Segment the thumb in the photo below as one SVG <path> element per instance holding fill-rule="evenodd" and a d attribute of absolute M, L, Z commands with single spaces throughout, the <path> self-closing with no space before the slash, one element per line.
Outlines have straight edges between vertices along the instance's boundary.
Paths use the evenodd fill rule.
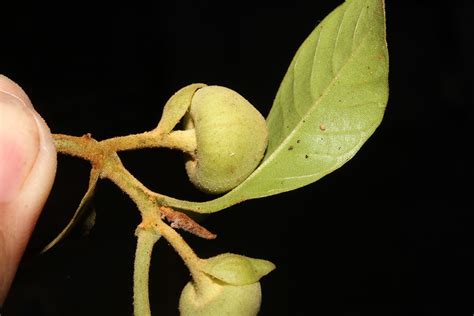
<path fill-rule="evenodd" d="M 49 129 L 44 121 L 34 109 L 29 99 L 23 90 L 16 84 L 4 76 L 0 75 L 0 307 L 3 302 L 11 285 L 19 263 L 43 206 L 50 192 L 56 171 L 56 152 Z"/>

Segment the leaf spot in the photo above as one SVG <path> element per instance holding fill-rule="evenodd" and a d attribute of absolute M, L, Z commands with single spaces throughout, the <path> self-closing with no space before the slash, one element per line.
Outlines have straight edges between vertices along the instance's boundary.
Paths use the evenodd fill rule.
<path fill-rule="evenodd" d="M 310 158 L 309 157 L 306 153 L 305 158 L 306 159 Z"/>
<path fill-rule="evenodd" d="M 326 126 L 324 123 L 321 123 L 319 127 L 321 131 L 325 131 L 327 127 Z"/>
<path fill-rule="evenodd" d="M 294 146 L 289 146 L 288 150 L 290 151 L 294 149 Z"/>

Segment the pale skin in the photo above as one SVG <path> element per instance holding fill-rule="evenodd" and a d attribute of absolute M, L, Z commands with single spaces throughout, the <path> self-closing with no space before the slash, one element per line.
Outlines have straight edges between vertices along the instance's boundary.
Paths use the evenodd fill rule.
<path fill-rule="evenodd" d="M 56 151 L 49 128 L 41 117 L 35 110 L 30 100 L 21 87 L 6 77 L 0 74 L 0 306 L 3 305 L 15 276 L 20 261 L 45 202 L 50 192 L 54 180 L 56 169 Z"/>

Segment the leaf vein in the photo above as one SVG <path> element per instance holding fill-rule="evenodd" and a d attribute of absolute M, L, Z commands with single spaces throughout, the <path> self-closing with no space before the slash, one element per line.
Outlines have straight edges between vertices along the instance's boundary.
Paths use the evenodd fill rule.
<path fill-rule="evenodd" d="M 364 7 L 363 7 L 360 12 L 354 28 L 354 30 L 352 38 L 352 46 L 354 46 L 355 39 L 358 27 L 359 27 L 359 24 L 364 11 Z"/>
<path fill-rule="evenodd" d="M 361 49 L 369 36 L 370 32 L 367 32 L 364 36 L 359 45 L 354 49 L 349 57 L 339 70 L 337 76 L 336 74 L 329 84 L 328 84 L 319 98 L 315 100 L 313 105 L 309 107 L 308 111 L 296 125 L 294 129 L 281 140 L 280 146 L 276 147 L 274 151 L 267 157 L 265 159 L 259 167 L 258 169 L 262 169 L 278 156 L 278 153 L 283 150 L 286 146 L 292 139 L 292 136 L 298 132 L 302 125 L 302 122 L 306 120 L 313 112 L 321 102 L 321 101 L 331 90 L 331 89 L 337 81 L 342 70 L 345 67 L 350 63 L 357 50 Z M 295 79 L 292 86 L 293 96 L 294 100 L 294 87 Z M 252 177 L 258 173 L 254 172 L 250 177 Z M 296 62 L 293 68 L 293 72 L 295 70 Z"/>
<path fill-rule="evenodd" d="M 314 82 L 316 78 L 316 70 L 315 72 L 316 67 L 314 67 L 316 58 L 317 58 L 319 47 L 321 36 L 322 31 L 323 30 L 319 29 L 319 32 L 316 45 L 314 52 L 312 63 L 313 67 L 311 68 L 310 81 L 310 82 Z M 313 100 L 317 99 L 316 98 L 316 92 L 314 88 L 315 87 L 310 87 L 310 93 Z"/>
<path fill-rule="evenodd" d="M 336 64 L 334 60 L 335 55 L 336 56 L 335 52 L 337 51 L 337 47 L 338 43 L 339 43 L 341 30 L 343 25 L 345 21 L 346 13 L 348 12 L 347 8 L 343 13 L 338 29 L 334 45 L 333 50 L 331 64 L 332 62 L 332 68 L 331 66 L 333 76 L 335 76 L 335 75 L 338 71 L 336 68 Z"/>
<path fill-rule="evenodd" d="M 331 81 L 326 87 L 320 97 L 316 99 L 314 105 L 310 106 L 307 112 L 302 118 L 304 119 L 311 115 L 313 112 L 321 102 L 321 101 L 331 90 L 331 89 L 338 80 L 343 68 L 347 66 L 353 58 L 354 55 L 356 55 L 356 51 L 358 51 L 363 45 L 368 37 L 369 33 L 367 33 L 364 37 L 359 46 L 357 46 L 355 50 L 352 50 L 352 54 L 350 56 Z M 289 138 L 300 126 L 301 128 L 301 120 L 290 134 L 289 133 L 287 138 Z"/>

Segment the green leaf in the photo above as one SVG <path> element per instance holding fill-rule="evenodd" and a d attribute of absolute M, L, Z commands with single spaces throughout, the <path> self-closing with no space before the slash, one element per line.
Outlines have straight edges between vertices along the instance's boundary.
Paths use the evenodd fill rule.
<path fill-rule="evenodd" d="M 335 170 L 352 158 L 381 122 L 388 97 L 388 55 L 385 37 L 384 5 L 382 0 L 356 0 L 348 1 L 330 14 L 316 29 L 304 43 L 297 53 L 281 85 L 268 118 L 270 138 L 265 161 L 245 186 L 245 191 L 255 197 L 259 197 L 295 189 L 313 182 Z"/>
<path fill-rule="evenodd" d="M 275 269 L 275 265 L 269 261 L 260 259 L 256 259 L 230 253 L 226 253 L 204 260 L 205 263 L 202 269 L 202 271 L 223 282 L 233 285 L 245 285 L 254 283 L 259 281 L 261 278 Z"/>
<path fill-rule="evenodd" d="M 192 98 L 195 92 L 199 89 L 205 86 L 205 84 L 191 84 L 181 89 L 174 94 L 167 102 L 164 107 L 162 116 L 156 130 L 159 133 L 166 134 L 172 131 L 187 111 L 191 103 Z"/>
<path fill-rule="evenodd" d="M 88 208 L 89 204 L 92 199 L 96 185 L 100 174 L 100 170 L 94 168 L 91 170 L 88 189 L 81 201 L 72 218 L 67 225 L 58 236 L 47 245 L 44 248 L 40 253 L 44 253 L 50 249 L 58 243 L 69 234 L 85 214 Z M 92 227 L 93 223 L 91 223 L 92 219 L 91 216 L 86 219 L 86 225 L 89 224 L 89 232 Z M 93 219 L 95 222 L 95 213 L 94 211 Z"/>
<path fill-rule="evenodd" d="M 386 42 L 384 0 L 349 0 L 337 8 L 321 22 L 300 47 L 291 63 L 277 94 L 267 120 L 269 131 L 269 145 L 263 162 L 243 183 L 222 197 L 203 203 L 169 201 L 171 206 L 203 213 L 210 213 L 223 209 L 241 201 L 267 196 L 299 188 L 315 181 L 335 170 L 351 159 L 380 124 L 388 98 L 388 52 Z"/>

